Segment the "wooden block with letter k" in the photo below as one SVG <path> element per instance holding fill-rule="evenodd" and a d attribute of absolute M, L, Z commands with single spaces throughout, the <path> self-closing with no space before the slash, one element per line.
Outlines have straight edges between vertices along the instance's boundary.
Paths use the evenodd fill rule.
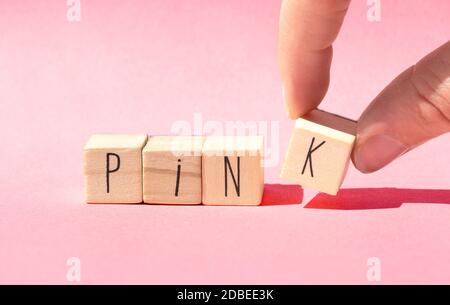
<path fill-rule="evenodd" d="M 355 139 L 356 129 L 356 122 L 321 110 L 314 110 L 303 117 L 296 120 L 294 130 L 291 137 L 286 158 L 281 173 L 281 177 L 285 179 L 299 184 L 303 186 L 315 189 L 332 195 L 336 195 L 342 183 L 348 168 L 351 153 Z"/>

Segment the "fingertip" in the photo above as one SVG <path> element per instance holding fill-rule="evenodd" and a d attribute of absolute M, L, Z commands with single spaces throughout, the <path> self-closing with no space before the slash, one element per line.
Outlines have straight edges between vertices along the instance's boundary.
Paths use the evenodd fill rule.
<path fill-rule="evenodd" d="M 297 92 L 297 88 L 294 86 L 289 86 L 289 87 L 282 85 L 282 95 L 284 106 L 289 118 L 294 120 L 305 115 L 306 114 L 317 107 L 320 102 L 321 98 L 317 99 L 313 99 Z"/>
<path fill-rule="evenodd" d="M 357 148 L 355 147 L 351 155 L 351 159 L 354 166 L 358 171 L 364 174 L 369 174 L 375 172 L 376 170 L 371 169 L 367 168 L 363 162 L 362 162 L 360 157 L 357 156 L 360 154 L 355 151 L 359 148 Z"/>
<path fill-rule="evenodd" d="M 352 154 L 352 159 L 353 163 L 358 170 L 363 173 L 372 173 L 381 169 L 408 151 L 408 147 L 396 139 L 386 134 L 376 134 L 361 143 L 358 139 Z"/>
<path fill-rule="evenodd" d="M 308 109 L 309 108 L 304 108 L 301 104 L 297 103 L 289 103 L 291 104 L 286 103 L 285 104 L 287 108 L 287 112 L 290 119 L 295 120 L 305 115 L 310 111 L 314 108 Z"/>

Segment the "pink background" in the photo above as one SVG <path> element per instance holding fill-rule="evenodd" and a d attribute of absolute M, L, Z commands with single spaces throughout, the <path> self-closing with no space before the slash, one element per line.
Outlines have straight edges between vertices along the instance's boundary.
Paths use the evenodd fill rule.
<path fill-rule="evenodd" d="M 446 135 L 411 152 L 385 169 L 370 175 L 361 174 L 351 167 L 342 192 L 336 199 L 321 194 L 313 199 L 315 193 L 295 186 L 279 186 L 278 175 L 292 125 L 284 112 L 276 63 L 276 48 L 279 1 L 164 1 L 81 0 L 81 22 L 69 23 L 66 18 L 66 1 L 0 0 L 0 120 L 2 147 L 0 151 L 0 283 L 66 283 L 66 259 L 73 256 L 81 258 L 81 283 L 366 283 L 367 259 L 372 256 L 380 258 L 382 283 L 450 283 L 450 176 L 449 165 L 450 137 Z M 263 207 L 148 206 L 140 205 L 85 205 L 83 198 L 82 147 L 90 134 L 97 132 L 136 132 L 154 134 L 167 134 L 176 120 L 193 121 L 193 112 L 200 112 L 205 120 L 280 121 L 280 158 L 278 166 L 266 169 L 267 190 Z M 373 97 L 394 77 L 423 56 L 448 40 L 450 33 L 448 0 L 382 0 L 382 22 L 372 23 L 366 20 L 366 1 L 353 1 L 335 50 L 331 86 L 322 108 L 356 119 Z"/>

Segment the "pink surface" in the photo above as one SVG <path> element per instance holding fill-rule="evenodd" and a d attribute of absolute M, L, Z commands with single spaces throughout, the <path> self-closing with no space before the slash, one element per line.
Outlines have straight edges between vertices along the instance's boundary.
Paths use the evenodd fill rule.
<path fill-rule="evenodd" d="M 450 137 L 446 135 L 411 152 L 385 169 L 368 176 L 350 168 L 343 190 L 336 199 L 322 194 L 309 201 L 313 193 L 295 186 L 279 185 L 278 175 L 292 125 L 284 112 L 276 63 L 276 48 L 279 1 L 92 1 L 81 1 L 81 22 L 67 22 L 65 1 L 28 1 L 0 0 L 0 126 L 2 130 L 0 189 L 0 283 L 66 283 L 66 260 L 70 257 L 80 257 L 82 283 L 366 283 L 367 258 L 378 257 L 381 263 L 382 283 L 450 283 L 450 176 L 449 165 Z M 280 131 L 279 143 L 280 153 L 277 165 L 266 169 L 266 193 L 263 206 L 254 208 L 238 207 L 112 205 L 85 205 L 83 200 L 82 147 L 90 134 L 96 132 L 147 132 L 151 134 L 167 134 L 176 120 L 193 121 L 194 112 L 200 112 L 204 120 L 279 121 Z M 366 1 L 354 1 L 336 45 L 330 89 L 323 106 L 327 110 L 356 119 L 370 101 L 393 77 L 448 39 L 450 2 L 446 0 L 420 1 L 382 0 L 382 22 L 372 23 L 366 20 Z"/>

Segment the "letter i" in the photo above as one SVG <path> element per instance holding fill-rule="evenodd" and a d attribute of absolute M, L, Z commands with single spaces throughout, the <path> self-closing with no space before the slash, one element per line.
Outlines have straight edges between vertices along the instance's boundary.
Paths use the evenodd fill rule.
<path fill-rule="evenodd" d="M 175 191 L 175 196 L 178 197 L 179 191 L 180 174 L 181 172 L 181 163 L 180 165 L 181 159 L 178 159 L 177 172 L 176 184 Z"/>

